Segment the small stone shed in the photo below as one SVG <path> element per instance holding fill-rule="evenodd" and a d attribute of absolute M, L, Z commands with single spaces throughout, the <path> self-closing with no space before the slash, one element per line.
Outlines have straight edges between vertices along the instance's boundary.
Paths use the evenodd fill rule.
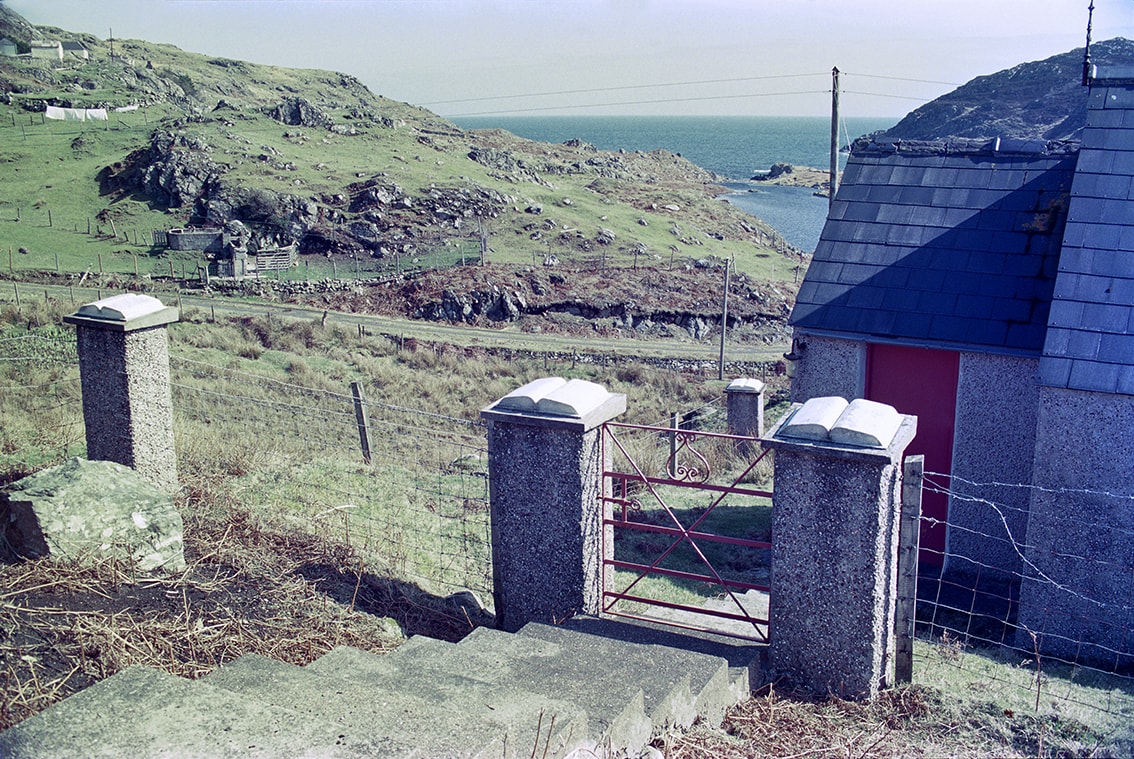
<path fill-rule="evenodd" d="M 790 320 L 794 328 L 792 394 L 795 402 L 826 395 L 879 399 L 919 418 L 918 434 L 908 452 L 924 454 L 926 471 L 947 474 L 950 494 L 926 492 L 924 512 L 942 523 L 922 529 L 922 568 L 976 584 L 1003 584 L 1020 603 L 1020 624 L 1040 633 L 1046 650 L 1107 659 L 1134 657 L 1134 561 L 1128 536 L 1134 525 L 1134 255 L 1134 69 L 1093 70 L 1088 119 L 1080 144 L 1013 140 L 855 145 Z M 1088 594 L 1059 593 L 1057 585 L 1090 590 Z M 1067 554 L 1093 558 L 1090 564 L 1065 560 Z"/>

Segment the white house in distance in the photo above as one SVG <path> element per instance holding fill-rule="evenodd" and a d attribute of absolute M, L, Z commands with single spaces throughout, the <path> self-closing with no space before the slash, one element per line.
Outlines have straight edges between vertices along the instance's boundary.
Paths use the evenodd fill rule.
<path fill-rule="evenodd" d="M 1031 633 L 1046 654 L 1118 667 L 1134 665 L 1134 336 L 1134 69 L 1114 68 L 1093 70 L 1086 127 L 1079 144 L 1015 140 L 879 143 L 856 143 L 793 311 L 793 401 L 828 395 L 879 400 L 918 417 L 918 434 L 906 453 L 925 455 L 930 484 L 925 491 L 920 559 L 922 586 L 968 593 L 970 605 L 999 604 L 1022 649 L 1032 650 Z"/>
<path fill-rule="evenodd" d="M 18 53 L 18 47 L 16 42 L 6 37 L 0 37 L 0 55 L 7 56 L 16 56 Z"/>
<path fill-rule="evenodd" d="M 64 56 L 62 44 L 58 41 L 53 41 L 35 40 L 30 43 L 31 57 L 35 58 L 56 60 L 61 62 Z"/>

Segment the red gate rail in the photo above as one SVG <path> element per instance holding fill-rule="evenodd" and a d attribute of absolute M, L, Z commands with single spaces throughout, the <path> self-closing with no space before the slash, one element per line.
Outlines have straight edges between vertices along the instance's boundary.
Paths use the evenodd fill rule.
<path fill-rule="evenodd" d="M 751 590 L 769 594 L 770 587 L 742 577 L 725 577 L 712 563 L 701 548 L 702 544 L 719 544 L 752 549 L 770 550 L 771 543 L 733 535 L 720 535 L 700 529 L 713 510 L 731 495 L 771 498 L 772 492 L 741 484 L 768 452 L 745 456 L 746 464 L 729 472 L 728 484 L 711 483 L 712 466 L 696 445 L 708 442 L 744 453 L 758 450 L 759 439 L 725 434 L 609 422 L 602 429 L 603 460 L 610 466 L 603 471 L 604 526 L 623 535 L 632 532 L 659 534 L 673 540 L 650 564 L 615 558 L 614 540 L 604 540 L 603 555 L 604 578 L 603 609 L 604 613 L 767 642 L 768 618 L 752 613 L 737 596 Z M 718 586 L 720 595 L 729 599 L 725 609 L 697 606 L 651 597 L 634 590 L 643 578 L 656 575 Z M 670 453 L 663 468 L 668 477 L 645 473 L 618 436 L 628 431 L 670 442 Z M 704 491 L 714 496 L 709 506 L 688 525 L 666 500 L 660 489 L 671 487 Z M 704 570 L 690 571 L 661 566 L 663 561 L 684 545 L 691 548 Z M 630 602 L 682 612 L 682 619 L 647 616 L 618 608 L 619 602 Z M 649 524 L 633 520 L 632 515 L 643 511 L 643 499 L 660 508 L 671 525 Z M 625 587 L 614 589 L 614 569 L 632 573 L 634 577 Z M 710 626 L 713 619 L 744 623 L 737 631 Z M 613 462 L 616 456 L 631 471 L 619 471 Z"/>

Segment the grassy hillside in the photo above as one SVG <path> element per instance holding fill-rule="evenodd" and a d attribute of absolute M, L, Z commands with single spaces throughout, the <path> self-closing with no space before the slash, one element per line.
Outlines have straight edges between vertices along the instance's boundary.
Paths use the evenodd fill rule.
<path fill-rule="evenodd" d="M 140 274 L 192 270 L 196 258 L 150 249 L 149 231 L 202 222 L 244 221 L 265 242 L 298 242 L 305 259 L 304 276 L 328 274 L 344 265 L 372 270 L 413 265 L 429 255 L 452 262 L 480 256 L 482 235 L 493 263 L 529 263 L 552 256 L 571 266 L 671 265 L 690 259 L 735 257 L 737 270 L 761 279 L 789 281 L 802 256 L 764 224 L 716 199 L 715 176 L 668 152 L 601 152 L 586 144 L 550 145 L 523 140 L 502 131 L 466 132 L 426 110 L 375 95 L 350 76 L 327 71 L 284 69 L 201 55 L 138 40 L 104 40 L 42 27 L 39 37 L 83 42 L 91 59 L 62 62 L 0 57 L 0 272 L 11 247 L 13 269 L 134 271 L 136 255 Z M 110 108 L 109 121 L 79 123 L 46 120 L 45 107 Z"/>

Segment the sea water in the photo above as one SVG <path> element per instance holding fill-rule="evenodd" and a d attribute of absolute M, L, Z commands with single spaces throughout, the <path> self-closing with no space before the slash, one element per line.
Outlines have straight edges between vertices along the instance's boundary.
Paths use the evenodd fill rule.
<path fill-rule="evenodd" d="M 729 179 L 724 185 L 733 191 L 723 197 L 741 209 L 771 224 L 792 244 L 809 251 L 814 250 L 826 216 L 828 202 L 808 188 L 763 186 L 749 182 L 753 176 L 767 171 L 775 162 L 826 169 L 830 166 L 830 120 L 822 117 L 747 117 L 513 116 L 493 117 L 467 117 L 452 119 L 465 129 L 502 128 L 524 138 L 557 144 L 575 138 L 605 150 L 643 150 L 665 149 L 681 155 L 700 166 Z M 897 119 L 873 118 L 848 118 L 839 125 L 839 145 L 846 146 L 857 137 L 891 127 Z"/>

